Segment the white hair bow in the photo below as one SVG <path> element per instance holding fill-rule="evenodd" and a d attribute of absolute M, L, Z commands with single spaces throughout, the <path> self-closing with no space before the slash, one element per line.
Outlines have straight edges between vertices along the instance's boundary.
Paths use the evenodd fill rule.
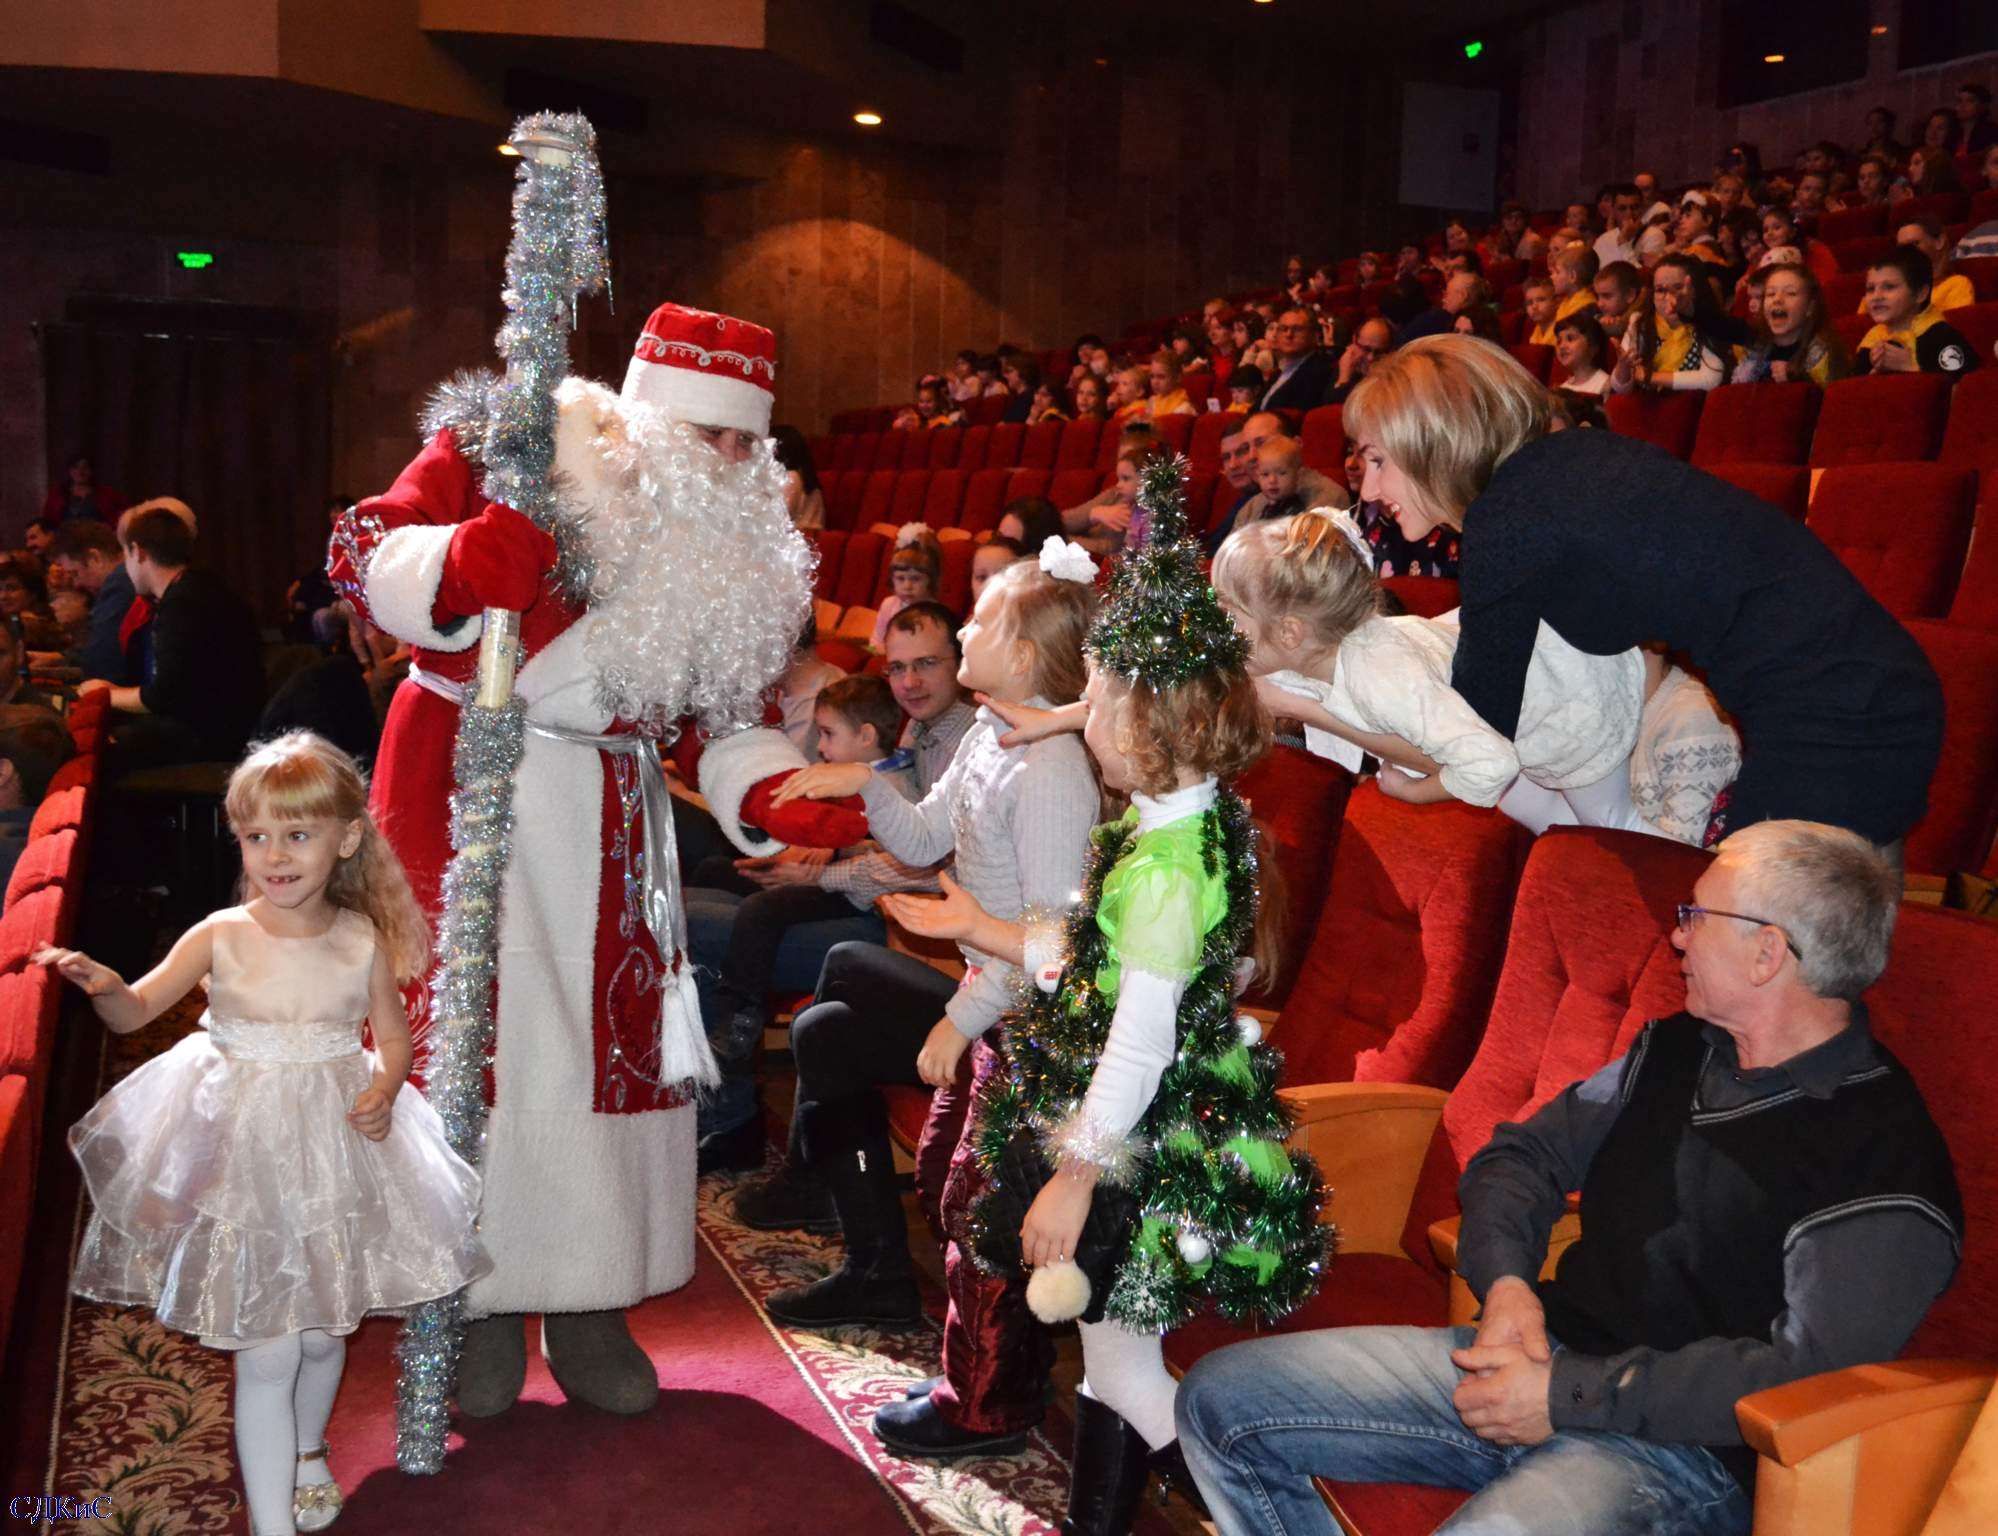
<path fill-rule="evenodd" d="M 896 533 L 895 548 L 899 549 L 920 543 L 930 531 L 928 525 L 924 522 L 912 521 L 901 526 Z"/>
<path fill-rule="evenodd" d="M 1044 542 L 1039 557 L 1040 569 L 1056 579 L 1092 585 L 1098 573 L 1098 565 L 1080 544 L 1066 541 L 1058 535 L 1050 535 Z"/>
<path fill-rule="evenodd" d="M 1350 510 L 1344 509 L 1332 509 L 1328 514 L 1333 525 L 1345 538 L 1352 547 L 1363 566 L 1370 570 L 1374 569 L 1374 552 Z"/>

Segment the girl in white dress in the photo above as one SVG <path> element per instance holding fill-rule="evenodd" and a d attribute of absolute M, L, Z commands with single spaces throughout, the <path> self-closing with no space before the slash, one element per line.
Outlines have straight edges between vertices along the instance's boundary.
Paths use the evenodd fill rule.
<path fill-rule="evenodd" d="M 213 914 L 182 936 L 162 963 L 132 985 L 80 952 L 45 948 L 33 956 L 82 988 L 113 1032 L 138 1030 L 208 977 L 206 1027 L 132 1073 L 93 1107 L 68 1135 L 94 1204 L 71 1286 L 80 1296 L 153 1308 L 162 1323 L 236 1354 L 236 1444 L 255 1536 L 322 1530 L 338 1515 L 342 1497 L 327 1465 L 324 1432 L 344 1366 L 345 1338 L 368 1312 L 400 1311 L 456 1291 L 487 1267 L 475 1236 L 480 1178 L 448 1145 L 436 1113 L 406 1081 L 413 1045 L 399 988 L 425 971 L 429 931 L 393 851 L 368 816 L 363 778 L 349 757 L 310 732 L 294 732 L 253 751 L 230 779 L 225 808 L 243 857 L 245 904 Z M 374 1052 L 363 1051 L 362 1026 L 373 1031 Z"/>
<path fill-rule="evenodd" d="M 1491 728 L 1449 685 L 1458 630 L 1443 620 L 1384 615 L 1368 549 L 1349 514 L 1320 509 L 1238 530 L 1224 543 L 1212 567 L 1215 588 L 1255 647 L 1249 667 L 1271 712 L 1303 722 L 1309 749 L 1357 770 L 1363 751 L 1381 759 L 1380 786 L 1391 797 L 1416 802 L 1453 798 L 1502 809 L 1537 832 L 1560 822 L 1654 832 L 1632 803 L 1629 767 L 1644 701 L 1645 665 L 1638 649 L 1603 657 L 1579 651 L 1542 623 L 1529 667 L 1518 733 L 1511 741 Z"/>

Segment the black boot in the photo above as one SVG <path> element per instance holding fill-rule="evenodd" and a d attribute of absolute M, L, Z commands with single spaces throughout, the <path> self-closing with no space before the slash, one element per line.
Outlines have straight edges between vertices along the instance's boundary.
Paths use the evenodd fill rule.
<path fill-rule="evenodd" d="M 736 1219 L 744 1226 L 757 1231 L 799 1230 L 812 1233 L 833 1233 L 840 1230 L 839 1219 L 824 1181 L 813 1170 L 788 1160 L 767 1177 L 748 1181 L 734 1196 L 731 1208 Z"/>
<path fill-rule="evenodd" d="M 884 1103 L 872 1090 L 826 1104 L 809 1104 L 803 1109 L 805 1147 L 814 1167 L 822 1171 L 844 1237 L 847 1257 L 837 1270 L 814 1284 L 777 1293 L 765 1305 L 771 1317 L 794 1326 L 828 1326 L 851 1323 L 907 1324 L 922 1320 L 920 1296 L 907 1246 L 906 1223 L 894 1175 Z"/>
<path fill-rule="evenodd" d="M 1159 1480 L 1158 1501 L 1163 1506 L 1172 1492 L 1179 1492 L 1203 1519 L 1208 1518 L 1210 1511 L 1185 1459 L 1179 1442 L 1176 1438 L 1166 1445 L 1149 1453 L 1150 1467 Z"/>
<path fill-rule="evenodd" d="M 1060 1527 L 1061 1536 L 1127 1536 L 1151 1469 L 1149 1450 L 1144 1438 L 1115 1411 L 1095 1399 L 1078 1393 L 1076 1400 L 1076 1427 L 1067 1513 Z"/>

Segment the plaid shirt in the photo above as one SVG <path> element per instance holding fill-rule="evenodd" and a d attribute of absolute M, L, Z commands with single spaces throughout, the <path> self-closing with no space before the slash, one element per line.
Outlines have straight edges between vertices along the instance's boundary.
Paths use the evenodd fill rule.
<path fill-rule="evenodd" d="M 855 907 L 867 911 L 882 894 L 903 891 L 940 891 L 935 875 L 949 860 L 927 867 L 910 866 L 872 844 L 868 852 L 827 864 L 819 873 L 820 888 L 846 896 Z M 913 776 L 898 776 L 897 787 L 909 798 L 921 801 L 950 765 L 965 734 L 977 716 L 974 707 L 961 699 L 933 721 L 912 724 L 906 740 L 914 755 Z"/>

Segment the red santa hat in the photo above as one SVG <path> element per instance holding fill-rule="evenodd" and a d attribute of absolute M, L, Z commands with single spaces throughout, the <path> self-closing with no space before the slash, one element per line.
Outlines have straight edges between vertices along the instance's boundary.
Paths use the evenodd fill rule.
<path fill-rule="evenodd" d="M 669 303 L 654 310 L 639 336 L 621 393 L 623 399 L 652 406 L 673 420 L 713 427 L 729 427 L 765 436 L 770 428 L 774 387 L 774 334 L 766 328 L 739 319 Z"/>

